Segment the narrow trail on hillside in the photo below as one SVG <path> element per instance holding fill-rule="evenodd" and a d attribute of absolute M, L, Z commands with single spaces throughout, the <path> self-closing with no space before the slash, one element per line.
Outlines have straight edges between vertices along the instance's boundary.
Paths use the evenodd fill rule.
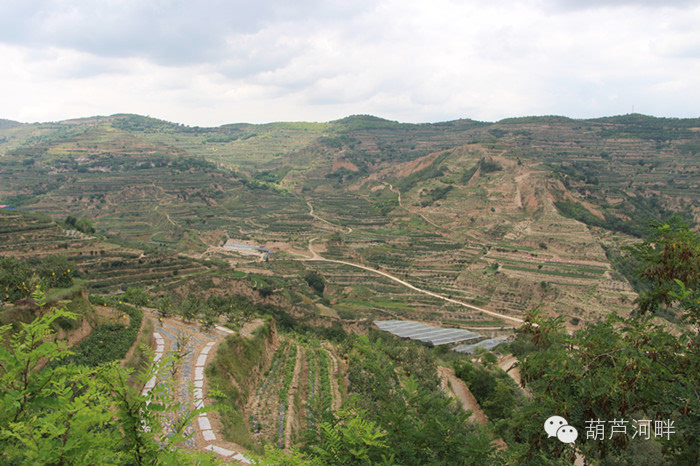
<path fill-rule="evenodd" d="M 488 418 L 481 408 L 476 399 L 463 381 L 457 377 L 452 369 L 443 366 L 439 366 L 438 371 L 444 391 L 458 399 L 465 411 L 471 411 L 474 420 L 484 426 L 488 424 Z"/>
<path fill-rule="evenodd" d="M 161 381 L 171 380 L 173 384 L 173 396 L 176 402 L 184 403 L 189 409 L 204 407 L 209 386 L 205 376 L 206 362 L 213 359 L 219 344 L 230 334 L 236 333 L 229 329 L 217 326 L 208 332 L 174 318 L 157 318 L 155 311 L 151 310 L 152 316 L 144 316 L 153 322 L 154 327 L 153 336 L 156 346 L 154 362 L 160 361 L 166 352 L 166 348 L 172 351 L 177 349 L 178 336 L 184 335 L 188 337 L 185 349 L 185 355 L 178 370 L 173 372 L 170 367 L 164 368 L 143 387 L 144 395 Z M 239 452 L 243 450 L 240 446 L 224 440 L 221 431 L 221 425 L 216 412 L 201 413 L 186 430 L 194 434 L 183 446 L 187 448 L 214 452 L 221 456 L 249 465 L 251 461 Z"/>
<path fill-rule="evenodd" d="M 332 349 L 324 348 L 333 365 L 333 369 L 330 374 L 331 394 L 331 410 L 335 411 L 339 410 L 342 404 L 342 398 L 338 384 L 338 375 L 340 374 L 339 365 L 340 364 L 335 355 Z"/>
<path fill-rule="evenodd" d="M 345 261 L 331 259 L 327 259 L 318 254 L 313 248 L 312 244 L 318 237 L 309 240 L 308 249 L 312 256 L 311 258 L 304 256 L 298 260 L 307 261 L 321 261 L 341 264 L 365 270 L 383 276 L 415 291 L 477 311 L 496 317 L 514 322 L 519 325 L 524 324 L 524 320 L 519 318 L 484 309 L 473 305 L 426 290 L 417 287 L 388 273 L 369 267 Z"/>
<path fill-rule="evenodd" d="M 306 203 L 310 210 L 308 214 L 317 220 L 329 225 L 337 229 L 341 229 L 341 230 L 345 229 L 347 234 L 352 233 L 353 229 L 348 226 L 344 226 L 335 224 L 315 214 L 314 209 L 311 203 L 307 199 Z"/>
<path fill-rule="evenodd" d="M 401 194 L 400 190 L 394 188 L 392 184 L 388 184 L 389 189 L 393 192 L 397 193 L 399 206 L 408 212 L 408 213 L 417 215 L 421 217 L 425 221 L 429 224 L 443 231 L 445 228 L 435 223 L 426 217 L 423 213 L 419 212 L 414 212 L 409 209 L 403 205 L 402 200 Z"/>
<path fill-rule="evenodd" d="M 460 402 L 463 408 L 468 411 L 472 411 L 471 419 L 484 426 L 488 425 L 488 418 L 467 386 L 461 379 L 457 377 L 452 369 L 442 366 L 438 366 L 438 374 L 440 378 L 443 389 L 448 395 L 456 397 Z M 501 437 L 494 439 L 493 444 L 500 449 L 507 449 L 507 444 Z"/>

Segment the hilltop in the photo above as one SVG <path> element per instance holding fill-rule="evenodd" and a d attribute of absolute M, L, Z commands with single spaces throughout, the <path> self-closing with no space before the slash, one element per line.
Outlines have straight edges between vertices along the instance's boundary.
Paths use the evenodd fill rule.
<path fill-rule="evenodd" d="M 500 313 L 516 316 L 539 305 L 576 323 L 615 309 L 625 313 L 635 296 L 628 264 L 620 260 L 619 248 L 643 235 L 645 223 L 679 213 L 692 223 L 699 221 L 698 195 L 700 136 L 699 119 L 664 119 L 634 115 L 585 120 L 551 117 L 514 118 L 492 123 L 464 120 L 427 124 L 403 124 L 363 114 L 325 123 L 232 124 L 214 128 L 192 127 L 136 115 L 123 114 L 43 124 L 1 125 L 0 130 L 0 203 L 43 214 L 61 222 L 68 216 L 90 219 L 98 233 L 125 246 L 153 247 L 197 258 L 219 258 L 235 263 L 248 261 L 219 247 L 227 239 L 252 242 L 275 250 L 268 263 L 244 264 L 251 271 L 275 275 L 297 273 L 310 248 L 324 257 L 359 264 L 389 273 L 414 285 Z M 381 315 L 409 316 L 457 324 L 491 320 L 397 285 L 362 271 L 331 263 L 305 261 L 303 266 L 321 272 L 330 285 L 329 312 L 349 321 Z"/>

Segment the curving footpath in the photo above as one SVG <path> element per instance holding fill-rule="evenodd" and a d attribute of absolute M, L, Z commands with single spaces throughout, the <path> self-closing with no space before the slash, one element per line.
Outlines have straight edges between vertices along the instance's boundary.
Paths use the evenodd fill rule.
<path fill-rule="evenodd" d="M 156 343 L 156 348 L 154 357 L 153 362 L 157 362 L 161 360 L 164 353 L 165 347 L 165 342 L 162 336 L 157 332 L 153 332 L 153 336 Z M 156 385 L 157 377 L 155 374 L 145 385 L 142 392 L 143 396 L 147 395 Z"/>
<path fill-rule="evenodd" d="M 196 359 L 190 356 L 182 361 L 181 381 L 177 385 L 185 385 L 184 389 L 175 391 L 176 396 L 180 396 L 180 401 L 193 404 L 194 408 L 199 409 L 205 407 L 205 393 L 206 389 L 205 368 L 209 355 L 215 347 L 219 343 L 228 335 L 236 333 L 222 326 L 216 326 L 211 333 L 204 333 L 196 328 L 173 319 L 159 319 L 153 334 L 156 345 L 154 363 L 159 361 L 164 357 L 167 339 L 171 348 L 175 348 L 177 335 L 184 333 L 188 335 L 197 348 Z M 247 458 L 241 453 L 231 449 L 231 444 L 222 439 L 221 433 L 217 434 L 208 413 L 199 414 L 193 425 L 189 427 L 194 435 L 185 445 L 190 448 L 194 448 L 198 445 L 201 449 L 213 452 L 223 457 L 232 459 L 244 464 L 251 464 L 251 460 Z M 153 376 L 144 386 L 142 394 L 146 395 L 155 387 L 158 377 L 171 377 L 170 371 L 162 371 L 158 376 Z M 188 387 L 191 382 L 194 386 L 194 400 L 190 400 Z"/>

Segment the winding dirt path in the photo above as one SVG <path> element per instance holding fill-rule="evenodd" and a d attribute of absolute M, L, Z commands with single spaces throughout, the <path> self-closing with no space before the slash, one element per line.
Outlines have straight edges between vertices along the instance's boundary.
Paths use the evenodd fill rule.
<path fill-rule="evenodd" d="M 441 230 L 445 230 L 445 228 L 435 223 L 426 217 L 423 213 L 419 212 L 414 212 L 409 209 L 403 205 L 402 200 L 401 194 L 400 190 L 396 189 L 390 184 L 388 184 L 390 191 L 397 193 L 398 197 L 398 202 L 399 206 L 405 210 L 410 214 L 416 214 L 429 224 Z"/>
<path fill-rule="evenodd" d="M 453 370 L 447 367 L 439 366 L 438 371 L 441 381 L 443 389 L 447 393 L 458 399 L 466 411 L 472 411 L 472 418 L 477 422 L 485 426 L 488 424 L 488 418 L 480 407 L 477 401 L 464 382 L 456 376 Z"/>
<path fill-rule="evenodd" d="M 514 322 L 517 325 L 523 325 L 525 321 L 519 318 L 491 311 L 451 298 L 426 290 L 417 287 L 388 273 L 369 267 L 345 261 L 324 258 L 313 249 L 312 244 L 319 237 L 313 237 L 309 242 L 308 249 L 311 254 L 311 257 L 302 256 L 300 260 L 307 261 L 321 261 L 341 264 L 365 270 L 383 276 L 415 291 L 474 310 L 496 317 Z"/>
<path fill-rule="evenodd" d="M 339 362 L 336 357 L 334 353 L 331 349 L 326 346 L 326 347 L 322 349 L 326 352 L 330 359 L 333 367 L 332 371 L 329 371 L 330 382 L 331 386 L 331 410 L 336 411 L 341 408 L 342 402 L 342 398 L 338 384 L 338 375 L 340 375 Z"/>
<path fill-rule="evenodd" d="M 321 217 L 314 213 L 313 205 L 307 199 L 306 203 L 310 210 L 308 214 L 317 220 L 329 225 L 337 229 L 346 229 L 345 233 L 352 233 L 352 228 L 348 226 L 344 226 L 335 224 Z"/>
<path fill-rule="evenodd" d="M 488 424 L 488 418 L 479 405 L 477 401 L 464 382 L 456 376 L 453 370 L 447 367 L 439 366 L 438 371 L 441 381 L 443 389 L 449 395 L 456 397 L 460 402 L 465 410 L 471 410 L 473 415 L 469 418 L 485 426 Z M 498 449 L 507 449 L 507 445 L 502 438 L 497 438 L 492 442 Z"/>

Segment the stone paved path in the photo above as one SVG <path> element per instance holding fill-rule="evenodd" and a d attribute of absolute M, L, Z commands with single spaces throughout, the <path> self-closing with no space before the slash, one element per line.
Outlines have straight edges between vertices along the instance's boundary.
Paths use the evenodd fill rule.
<path fill-rule="evenodd" d="M 205 369 L 207 362 L 213 360 L 215 348 L 227 335 L 236 333 L 222 326 L 216 326 L 210 333 L 206 333 L 195 327 L 170 318 L 162 319 L 153 318 L 155 324 L 153 335 L 156 345 L 154 362 L 158 362 L 163 358 L 167 345 L 172 350 L 177 350 L 177 336 L 183 333 L 189 335 L 189 342 L 186 349 L 186 355 L 178 372 L 179 386 L 175 387 L 177 400 L 184 403 L 183 412 L 190 404 L 195 408 L 205 407 L 207 386 L 205 376 Z M 220 432 L 216 432 L 208 413 L 202 413 L 196 419 L 194 423 L 186 428 L 184 432 L 193 434 L 191 438 L 185 443 L 185 447 L 194 449 L 198 448 L 216 453 L 226 458 L 232 459 L 245 464 L 251 464 L 250 460 L 241 453 L 232 449 L 229 442 L 226 442 Z M 153 377 L 145 384 L 142 394 L 146 394 L 156 386 L 159 378 L 171 377 L 171 371 L 165 370 Z M 191 392 L 194 399 L 190 399 Z"/>

